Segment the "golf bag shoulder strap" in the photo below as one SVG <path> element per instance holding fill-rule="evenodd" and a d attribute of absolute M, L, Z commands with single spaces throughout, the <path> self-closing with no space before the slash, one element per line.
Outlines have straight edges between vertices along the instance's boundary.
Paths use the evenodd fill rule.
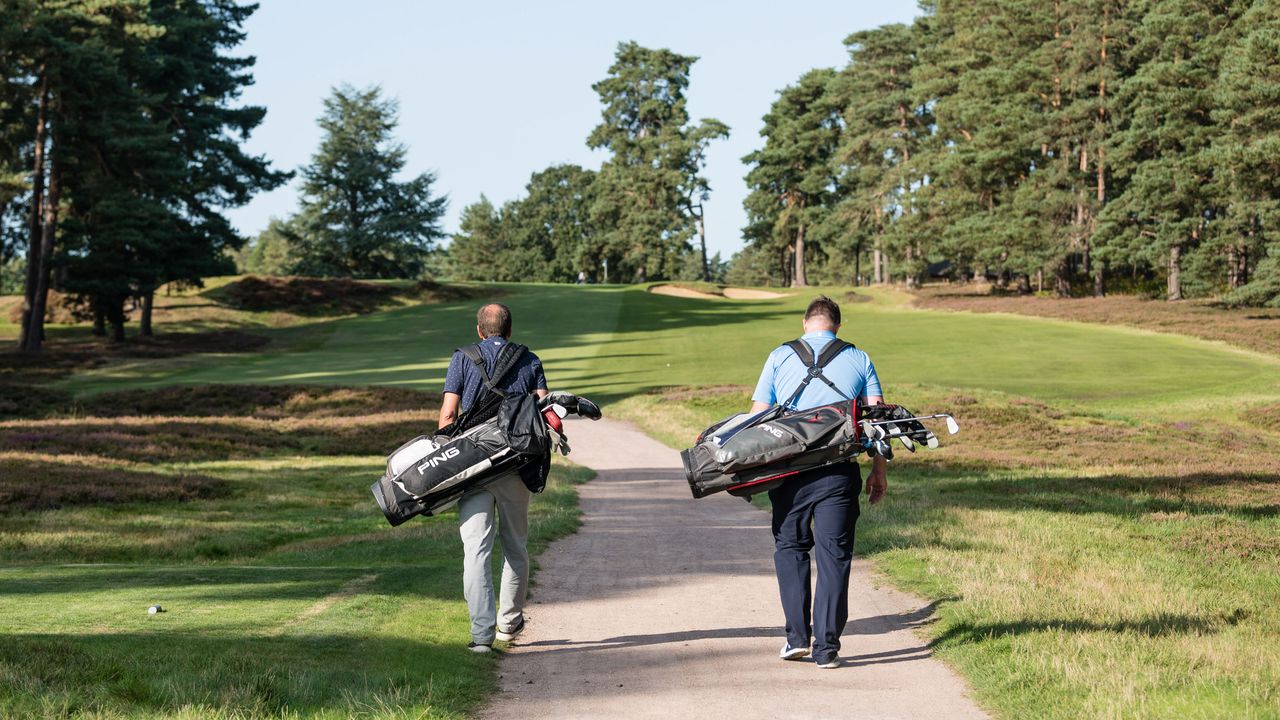
<path fill-rule="evenodd" d="M 480 374 L 485 386 L 492 392 L 502 397 L 506 397 L 506 393 L 497 386 L 517 364 L 527 350 L 526 346 L 515 343 L 506 343 L 499 352 L 495 360 L 493 374 L 489 372 L 478 342 L 456 349 L 465 355 L 476 367 Z"/>
<path fill-rule="evenodd" d="M 847 348 L 855 347 L 854 345 L 838 338 L 833 338 L 823 349 L 821 353 L 815 353 L 812 348 L 802 339 L 798 339 L 787 342 L 785 346 L 790 348 L 808 369 L 808 373 L 797 389 L 784 404 L 784 407 L 792 407 L 798 400 L 813 378 L 819 378 L 843 398 L 849 401 L 850 397 L 822 373 L 822 369 Z"/>

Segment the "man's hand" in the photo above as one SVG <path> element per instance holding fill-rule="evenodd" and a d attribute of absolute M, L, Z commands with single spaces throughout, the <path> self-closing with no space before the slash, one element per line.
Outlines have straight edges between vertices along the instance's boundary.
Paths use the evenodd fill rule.
<path fill-rule="evenodd" d="M 883 497 L 887 489 L 886 466 L 886 462 L 883 457 L 876 457 L 873 462 L 873 466 L 866 480 L 866 492 L 869 497 L 870 504 L 877 504 Z"/>

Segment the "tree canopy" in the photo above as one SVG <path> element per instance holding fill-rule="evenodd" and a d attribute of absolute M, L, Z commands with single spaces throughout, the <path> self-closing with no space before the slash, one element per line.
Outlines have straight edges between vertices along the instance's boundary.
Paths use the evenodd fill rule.
<path fill-rule="evenodd" d="M 385 278 L 412 278 L 422 274 L 427 254 L 444 234 L 440 222 L 447 208 L 447 196 L 433 196 L 434 173 L 426 172 L 406 181 L 397 180 L 406 163 L 407 148 L 394 139 L 393 132 L 399 121 L 396 101 L 382 98 L 380 87 L 359 89 L 346 86 L 336 88 L 326 100 L 319 124 L 325 134 L 310 164 L 300 171 L 303 180 L 301 206 L 295 224 L 296 272 L 313 275 Z"/>

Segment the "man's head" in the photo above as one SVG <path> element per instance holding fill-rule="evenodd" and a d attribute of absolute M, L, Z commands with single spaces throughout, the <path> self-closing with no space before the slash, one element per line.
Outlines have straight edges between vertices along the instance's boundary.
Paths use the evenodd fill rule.
<path fill-rule="evenodd" d="M 481 307 L 477 313 L 477 333 L 481 339 L 486 339 L 491 337 L 498 336 L 509 339 L 512 331 L 512 317 L 510 309 L 506 306 L 498 303 L 492 303 Z"/>
<path fill-rule="evenodd" d="M 805 313 L 803 324 L 805 333 L 826 331 L 837 332 L 841 324 L 841 314 L 839 306 L 835 301 L 824 295 L 820 295 L 810 303 Z"/>

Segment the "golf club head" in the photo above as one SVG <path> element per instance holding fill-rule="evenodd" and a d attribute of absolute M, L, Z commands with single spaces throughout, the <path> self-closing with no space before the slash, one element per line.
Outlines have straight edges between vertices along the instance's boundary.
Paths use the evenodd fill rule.
<path fill-rule="evenodd" d="M 568 392 L 559 390 L 550 392 L 538 403 L 541 409 L 553 404 L 558 404 L 563 406 L 570 412 L 577 412 L 577 405 L 578 397 Z"/>
<path fill-rule="evenodd" d="M 866 421 L 864 421 L 861 425 L 863 437 L 871 441 L 876 441 L 882 439 L 885 435 L 884 429 L 878 425 L 873 425 Z"/>
<path fill-rule="evenodd" d="M 952 416 L 946 414 L 945 420 L 949 433 L 953 435 L 958 433 L 960 429 L 958 424 Z"/>
<path fill-rule="evenodd" d="M 577 397 L 577 413 L 579 416 L 593 420 L 597 420 L 601 419 L 602 415 L 601 409 L 592 401 L 583 397 Z"/>
<path fill-rule="evenodd" d="M 926 444 L 928 448 L 933 449 L 937 449 L 939 446 L 939 442 L 936 436 L 935 437 L 931 432 L 926 439 Z"/>
<path fill-rule="evenodd" d="M 899 439 L 902 445 L 910 452 L 915 453 L 915 444 L 911 438 L 907 435 L 900 435 L 898 439 Z"/>
<path fill-rule="evenodd" d="M 548 426 L 558 434 L 563 434 L 563 426 L 561 418 L 563 417 L 564 407 L 557 405 L 549 405 L 541 411 Z M 556 412 L 557 407 L 561 412 Z"/>
<path fill-rule="evenodd" d="M 878 449 L 880 455 L 885 458 L 886 461 L 891 461 L 893 458 L 893 454 L 892 447 L 887 440 L 877 440 L 876 442 Z"/>

